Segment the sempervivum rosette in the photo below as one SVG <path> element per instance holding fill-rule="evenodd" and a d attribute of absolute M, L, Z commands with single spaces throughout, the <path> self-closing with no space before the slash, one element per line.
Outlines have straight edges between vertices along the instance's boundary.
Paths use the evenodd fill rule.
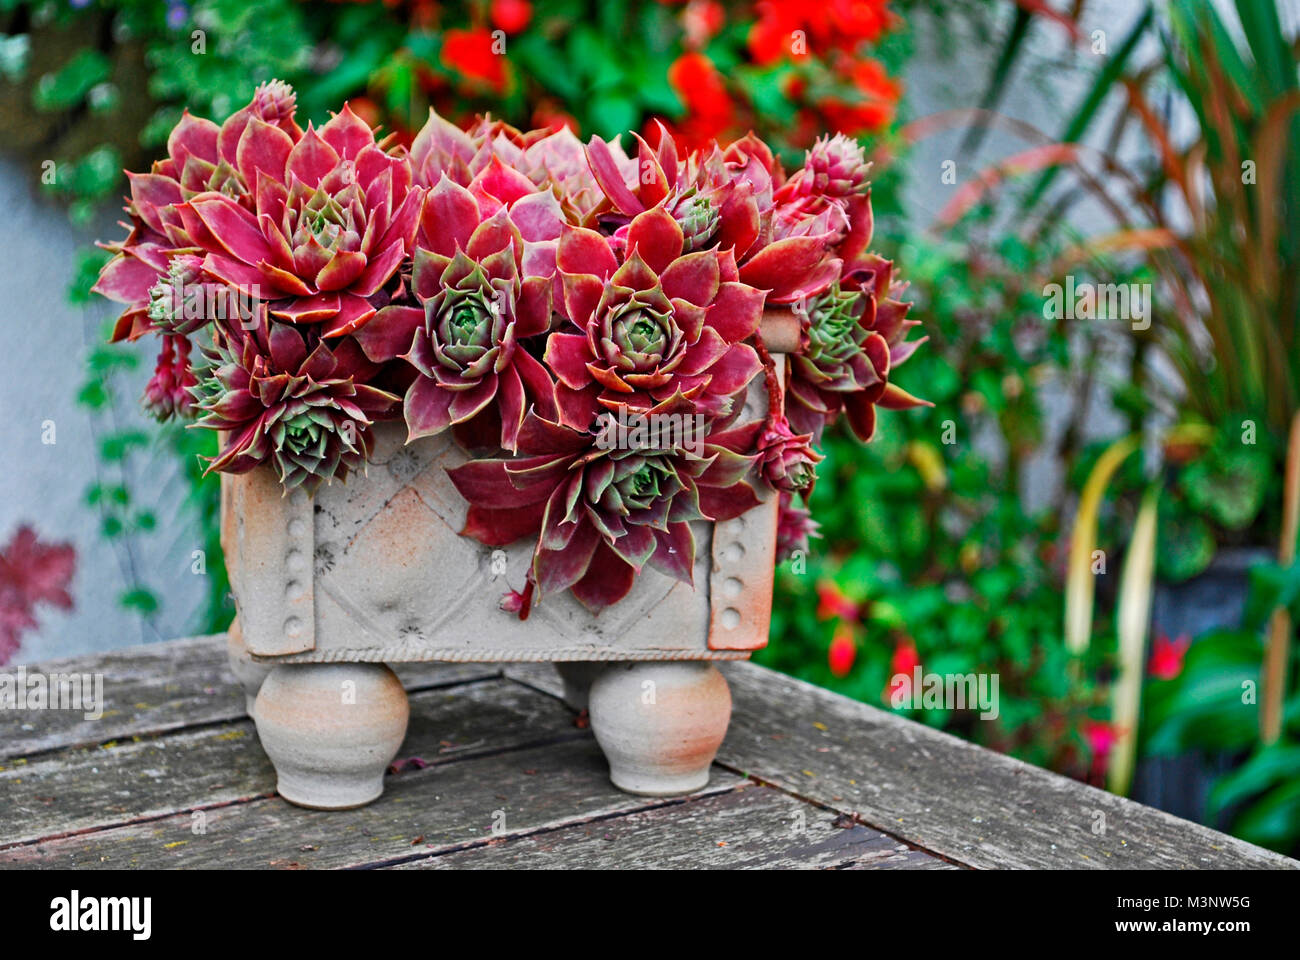
<path fill-rule="evenodd" d="M 489 219 L 475 227 L 462 248 L 449 221 L 443 236 L 444 252 L 417 250 L 412 278 L 415 295 L 422 303 L 405 358 L 418 372 L 405 397 L 405 413 L 411 439 L 434 434 L 483 415 L 492 425 L 489 431 L 504 449 L 514 451 L 526 410 L 533 406 L 544 416 L 555 417 L 554 383 L 546 369 L 521 343 L 548 330 L 551 322 L 551 273 L 526 275 L 525 241 L 504 207 Z M 383 322 L 411 316 L 410 308 L 389 306 Z"/>
<path fill-rule="evenodd" d="M 390 414 L 401 398 L 364 383 L 374 370 L 353 340 L 346 339 L 331 346 L 313 329 L 299 329 L 282 322 L 266 321 L 264 312 L 256 329 L 218 327 L 212 348 L 204 349 L 207 364 L 194 393 L 201 416 L 199 425 L 228 433 L 225 444 L 208 469 L 236 473 L 246 472 L 265 462 L 273 466 L 286 490 L 300 486 L 312 493 L 323 482 L 346 478 L 350 471 L 362 469 L 371 449 L 370 428 L 374 418 Z"/>
<path fill-rule="evenodd" d="M 786 418 L 779 411 L 767 418 L 766 424 L 758 439 L 757 445 L 759 474 L 774 488 L 784 492 L 806 492 L 810 495 L 816 479 L 816 464 L 825 458 L 811 447 L 812 433 L 797 435 L 793 433 Z"/>
<path fill-rule="evenodd" d="M 765 144 L 750 134 L 723 150 L 717 146 L 680 160 L 672 140 L 661 131 L 657 149 L 640 139 L 636 164 L 618 163 L 609 145 L 595 136 L 587 146 L 591 168 L 607 198 L 607 211 L 596 214 L 601 222 L 612 226 L 615 246 L 621 244 L 628 220 L 657 206 L 669 212 L 682 227 L 687 250 L 712 245 L 732 253 L 742 282 L 766 291 L 768 304 L 788 304 L 821 292 L 839 275 L 841 263 L 835 248 L 852 233 L 860 210 L 842 199 L 808 195 L 786 187 L 781 167 Z"/>
<path fill-rule="evenodd" d="M 924 340 L 905 341 L 907 332 L 918 323 L 905 318 L 910 305 L 890 298 L 876 299 L 877 283 L 888 289 L 890 266 L 886 261 L 864 280 L 838 282 L 823 294 L 808 301 L 802 313 L 800 351 L 793 356 L 786 413 L 794 429 L 816 436 L 843 411 L 854 433 L 865 443 L 873 436 L 876 423 L 875 407 L 902 409 L 926 404 L 888 380 L 892 369 L 907 359 Z"/>
<path fill-rule="evenodd" d="M 204 271 L 240 289 L 253 289 L 270 304 L 273 316 L 298 324 L 320 324 L 325 337 L 339 336 L 362 327 L 377 311 L 369 300 L 391 279 L 412 248 L 425 190 L 414 186 L 405 154 L 390 154 L 376 143 L 371 129 L 346 106 L 318 131 L 311 127 L 296 143 L 278 127 L 251 119 L 241 144 L 253 185 L 253 209 L 220 192 L 205 192 L 176 207 L 187 231 L 205 253 Z"/>
<path fill-rule="evenodd" d="M 860 144 L 842 134 L 819 138 L 806 155 L 804 166 L 788 180 L 782 191 L 787 196 L 818 196 L 833 200 L 850 198 L 868 192 L 870 184 L 869 175 L 870 167 Z"/>
<path fill-rule="evenodd" d="M 480 195 L 484 193 L 500 197 L 499 186 L 516 193 L 521 176 L 533 190 L 543 189 L 557 197 L 568 218 L 583 224 L 606 199 L 587 161 L 583 145 L 566 126 L 557 131 L 538 130 L 522 132 L 497 121 L 481 120 L 466 132 L 432 111 L 411 145 L 411 161 L 416 183 L 433 189 L 443 177 Z M 616 144 L 611 147 L 611 161 L 626 174 L 635 165 Z"/>
<path fill-rule="evenodd" d="M 660 206 L 634 217 L 626 233 L 627 258 L 621 263 L 607 237 L 585 228 L 567 228 L 558 243 L 557 266 L 564 287 L 563 312 L 579 332 L 555 331 L 548 340 L 545 361 L 557 376 L 557 396 L 563 423 L 586 430 L 601 409 L 625 405 L 644 411 L 679 394 L 693 403 L 693 412 L 712 417 L 729 414 L 735 398 L 762 368 L 756 351 L 744 342 L 756 332 L 762 311 L 763 293 L 741 282 L 732 255 L 713 249 L 683 255 L 684 235 L 680 225 Z"/>
<path fill-rule="evenodd" d="M 568 588 L 586 606 L 596 610 L 620 600 L 630 590 L 636 574 L 647 564 L 686 583 L 693 583 L 695 544 L 690 521 L 732 519 L 759 503 L 747 480 L 754 458 L 741 452 L 751 447 L 758 424 L 708 434 L 700 456 L 680 448 L 608 448 L 598 444 L 594 432 L 574 430 L 529 414 L 519 436 L 519 458 L 474 460 L 449 472 L 456 487 L 471 505 L 463 533 L 491 546 L 505 545 L 527 536 L 537 536 L 529 582 L 543 595 Z M 690 409 L 680 399 L 655 409 L 666 416 Z"/>
<path fill-rule="evenodd" d="M 833 209 L 848 225 L 834 250 L 839 272 L 834 281 L 815 294 L 800 299 L 794 308 L 801 325 L 801 345 L 792 358 L 786 413 L 793 429 L 819 439 L 824 428 L 844 412 L 854 433 L 865 442 L 874 435 L 877 406 L 899 409 L 925 404 L 888 380 L 892 370 L 908 359 L 925 338 L 907 341 L 907 334 L 919 321 L 906 319 L 910 305 L 895 298 L 904 287 L 892 281 L 892 263 L 869 252 L 873 226 L 867 165 L 860 146 L 845 136 L 822 139 L 808 153 L 804 167 L 791 176 L 777 193 L 778 207 L 817 217 Z"/>
<path fill-rule="evenodd" d="M 155 372 L 145 388 L 142 404 L 147 412 L 162 423 L 174 417 L 188 418 L 192 416 L 194 404 L 190 389 L 197 383 L 189 362 L 191 347 L 189 340 L 183 336 L 166 335 L 155 365 Z"/>
<path fill-rule="evenodd" d="M 660 206 L 677 220 L 683 231 L 687 251 L 715 244 L 742 257 L 760 233 L 760 212 L 772 206 L 771 154 L 759 155 L 739 149 L 723 152 L 717 145 L 681 160 L 672 139 L 659 127 L 659 142 L 657 150 L 637 136 L 639 150 L 636 162 L 629 160 L 618 145 L 594 136 L 586 148 L 591 170 L 608 201 L 606 210 L 600 213 L 601 222 L 618 229 L 637 215 Z M 612 231 L 621 240 L 622 229 Z"/>
<path fill-rule="evenodd" d="M 270 126 L 293 145 L 303 134 L 294 119 L 297 98 L 290 87 L 278 80 L 259 85 L 250 103 L 220 124 L 185 113 L 168 138 L 167 157 L 155 163 L 149 174 L 128 173 L 130 196 L 126 210 L 132 218 L 129 236 L 120 243 L 100 245 L 115 254 L 103 270 L 92 290 L 127 306 L 115 325 L 112 340 L 136 339 L 153 327 L 149 306 L 151 289 L 168 271 L 171 258 L 182 252 L 198 252 L 198 243 L 186 226 L 176 206 L 201 193 L 217 192 L 252 211 L 260 127 Z M 190 283 L 201 279 L 191 275 Z"/>

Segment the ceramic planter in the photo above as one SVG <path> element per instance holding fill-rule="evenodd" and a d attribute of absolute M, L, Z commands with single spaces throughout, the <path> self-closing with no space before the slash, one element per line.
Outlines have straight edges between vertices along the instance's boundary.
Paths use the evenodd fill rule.
<path fill-rule="evenodd" d="M 767 642 L 775 558 L 777 497 L 770 493 L 760 505 L 735 520 L 696 524 L 695 588 L 646 567 L 626 597 L 595 616 L 567 592 L 544 597 L 525 622 L 498 607 L 504 592 L 523 588 L 533 546 L 528 540 L 497 550 L 460 535 L 468 507 L 445 473 L 468 458 L 447 434 L 406 444 L 404 424 L 378 423 L 368 474 L 323 487 L 312 498 L 300 490 L 286 496 L 270 467 L 223 479 L 222 540 L 239 618 L 231 659 L 250 696 L 260 687 L 252 712 L 286 799 L 310 807 L 339 808 L 367 803 L 381 793 L 384 768 L 400 748 L 406 721 L 405 693 L 383 664 L 416 661 L 547 661 L 559 664 L 571 707 L 590 707 L 592 729 L 610 761 L 615 785 L 630 792 L 664 795 L 700 789 L 726 729 L 731 707 L 725 681 L 710 661 L 746 658 Z M 788 312 L 768 311 L 762 332 L 774 354 L 794 349 L 798 323 Z M 766 396 L 760 376 L 746 398 L 749 416 L 766 413 Z"/>

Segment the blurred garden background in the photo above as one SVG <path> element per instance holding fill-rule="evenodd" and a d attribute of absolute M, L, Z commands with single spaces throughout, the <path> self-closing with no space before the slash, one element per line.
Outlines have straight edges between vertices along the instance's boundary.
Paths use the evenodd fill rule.
<path fill-rule="evenodd" d="M 1300 99 L 1297 0 L 894 0 L 334 2 L 211 0 L 0 0 L 0 199 L 6 212 L 0 299 L 0 400 L 9 447 L 0 474 L 0 665 L 225 629 L 233 613 L 217 541 L 217 481 L 199 468 L 212 437 L 144 419 L 138 400 L 151 371 L 132 349 L 105 345 L 111 304 L 91 302 L 88 289 L 105 256 L 90 240 L 114 234 L 127 169 L 148 167 L 183 109 L 221 121 L 271 77 L 294 84 L 304 124 L 344 99 L 369 122 L 408 140 L 432 108 L 459 122 L 485 111 L 521 127 L 569 125 L 583 139 L 663 124 L 687 148 L 757 132 L 793 164 L 822 132 L 854 134 L 872 156 L 877 248 L 893 260 L 930 342 L 898 375 L 899 384 L 935 406 L 885 414 L 869 447 L 831 434 L 810 507 L 820 535 L 778 569 L 771 644 L 758 661 L 888 710 L 895 674 L 992 672 L 1000 677 L 998 718 L 981 720 L 977 710 L 908 709 L 921 722 L 1295 855 L 1300 851 L 1300 708 L 1290 610 L 1300 609 L 1300 570 L 1294 563 L 1300 476 L 1300 284 Z M 1150 296 L 1123 302 L 1075 293 L 1118 288 Z"/>

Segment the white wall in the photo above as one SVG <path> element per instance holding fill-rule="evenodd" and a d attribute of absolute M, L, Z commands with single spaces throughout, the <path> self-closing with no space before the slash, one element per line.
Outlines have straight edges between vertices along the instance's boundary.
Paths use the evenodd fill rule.
<path fill-rule="evenodd" d="M 13 662 L 28 662 L 185 635 L 205 597 L 203 578 L 190 574 L 190 551 L 201 546 L 193 523 L 168 505 L 185 492 L 172 458 L 165 451 L 136 453 L 132 485 L 139 500 L 157 513 L 158 527 L 150 534 L 112 545 L 99 534 L 99 514 L 84 504 L 84 493 L 99 469 L 96 432 L 112 428 L 112 415 L 101 424 L 75 402 L 89 346 L 97 341 L 103 322 L 115 313 L 106 301 L 85 308 L 68 304 L 66 294 L 77 253 L 95 237 L 72 228 L 62 207 L 34 195 L 30 173 L 9 158 L 0 158 L 0 206 L 5 225 L 0 234 L 0 421 L 4 445 L 0 455 L 0 544 L 7 543 L 19 524 L 30 523 L 44 541 L 70 541 L 77 549 L 77 571 L 71 589 L 77 607 L 69 613 L 45 606 L 37 610 L 40 628 L 29 633 Z M 132 375 L 115 412 L 118 427 L 151 428 L 136 402 L 152 370 L 152 356 L 142 356 L 141 368 Z M 116 603 L 132 578 L 131 569 L 161 598 L 161 609 L 148 620 Z M 106 237 L 118 237 L 117 218 L 110 210 L 96 230 Z M 55 444 L 42 443 L 42 423 L 55 422 Z"/>

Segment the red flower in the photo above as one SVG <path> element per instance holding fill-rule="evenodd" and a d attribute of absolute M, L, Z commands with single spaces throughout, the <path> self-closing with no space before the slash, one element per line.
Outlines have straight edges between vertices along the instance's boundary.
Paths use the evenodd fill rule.
<path fill-rule="evenodd" d="M 889 0 L 832 0 L 824 9 L 829 24 L 841 40 L 841 46 L 849 51 L 862 42 L 875 42 L 891 25 L 892 17 L 887 8 Z"/>
<path fill-rule="evenodd" d="M 682 18 L 688 45 L 697 48 L 703 47 L 725 25 L 725 10 L 717 0 L 691 0 L 682 14 Z"/>
<path fill-rule="evenodd" d="M 504 52 L 497 52 L 495 39 L 485 26 L 468 30 L 450 29 L 444 33 L 441 57 L 443 65 L 455 70 L 467 78 L 484 83 L 498 93 L 504 92 L 507 82 Z"/>
<path fill-rule="evenodd" d="M 882 64 L 870 58 L 857 58 L 844 62 L 844 76 L 863 97 L 859 102 L 849 102 L 828 98 L 818 104 L 832 126 L 846 133 L 879 129 L 891 123 L 900 93 L 898 86 L 887 74 Z"/>
<path fill-rule="evenodd" d="M 751 56 L 759 65 L 767 65 L 787 57 L 802 59 L 808 55 L 807 39 L 797 47 L 795 31 L 803 29 L 803 19 L 799 12 L 782 3 L 768 1 L 758 4 L 760 13 L 759 19 L 750 30 L 748 41 Z"/>
<path fill-rule="evenodd" d="M 816 615 L 819 620 L 827 620 L 838 617 L 842 622 L 849 623 L 857 621 L 860 615 L 860 607 L 842 592 L 834 581 L 825 578 L 815 585 L 819 601 Z"/>
<path fill-rule="evenodd" d="M 1110 722 L 1089 720 L 1085 723 L 1083 733 L 1094 755 L 1104 757 L 1108 755 L 1118 738 L 1118 731 Z"/>
<path fill-rule="evenodd" d="M 732 125 L 735 118 L 735 108 L 721 75 L 709 58 L 699 52 L 686 52 L 669 67 L 668 81 L 686 105 L 688 114 L 673 128 L 677 138 L 690 148 L 702 147 Z"/>
<path fill-rule="evenodd" d="M 904 674 L 911 676 L 914 670 L 921 662 L 915 646 L 910 638 L 903 638 L 897 641 L 890 665 L 891 675 Z"/>
<path fill-rule="evenodd" d="M 892 705 L 892 696 L 899 691 L 902 696 L 909 697 L 914 693 L 912 689 L 912 680 L 915 669 L 920 666 L 920 658 L 915 646 L 910 638 L 904 637 L 896 641 L 895 649 L 891 657 L 889 677 L 881 699 L 886 703 Z M 901 677 L 896 690 L 894 681 L 895 677 Z"/>
<path fill-rule="evenodd" d="M 828 663 L 831 673 L 837 677 L 844 677 L 849 673 L 854 663 L 856 655 L 856 643 L 853 633 L 853 629 L 848 623 L 842 623 L 835 630 L 828 652 Z"/>
<path fill-rule="evenodd" d="M 1185 655 L 1190 644 L 1190 636 L 1183 634 L 1172 640 L 1163 632 L 1157 632 L 1148 668 L 1152 676 L 1162 680 L 1169 680 L 1175 678 L 1182 672 Z"/>
<path fill-rule="evenodd" d="M 1094 785 L 1104 783 L 1110 753 L 1119 738 L 1120 730 L 1109 722 L 1088 720 L 1084 724 L 1082 732 L 1092 754 L 1092 759 L 1088 775 L 1088 782 Z"/>
<path fill-rule="evenodd" d="M 762 0 L 758 3 L 759 19 L 750 32 L 748 42 L 751 55 L 758 64 L 766 65 L 784 58 L 801 59 L 812 53 L 832 49 L 852 53 L 864 42 L 875 42 L 894 22 L 887 8 L 889 0 L 831 0 L 816 5 L 802 0 Z"/>
<path fill-rule="evenodd" d="M 492 0 L 490 7 L 490 19 L 494 25 L 508 34 L 516 34 L 525 29 L 531 20 L 532 14 L 532 6 L 529 0 Z"/>

